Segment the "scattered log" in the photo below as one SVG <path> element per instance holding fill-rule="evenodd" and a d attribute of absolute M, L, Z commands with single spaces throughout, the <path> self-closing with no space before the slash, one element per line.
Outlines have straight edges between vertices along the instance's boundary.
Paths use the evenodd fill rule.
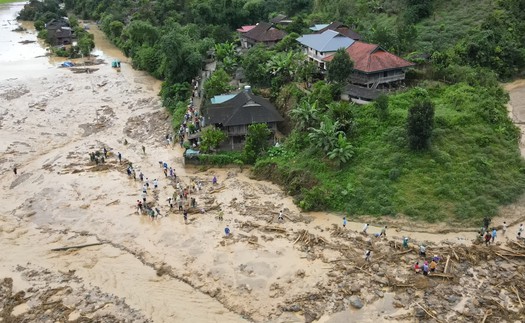
<path fill-rule="evenodd" d="M 447 274 L 447 271 L 450 259 L 450 254 L 449 256 L 448 254 L 447 259 L 444 270 L 444 274 Z"/>
<path fill-rule="evenodd" d="M 284 228 L 272 226 L 267 226 L 263 227 L 264 230 L 275 231 L 285 233 L 287 230 Z"/>
<path fill-rule="evenodd" d="M 456 261 L 458 261 L 459 263 L 460 259 L 454 250 L 452 248 L 452 251 L 456 259 Z"/>
<path fill-rule="evenodd" d="M 517 288 L 513 285 L 511 287 L 512 291 L 513 290 L 517 297 L 519 302 L 521 308 L 522 307 L 523 309 L 523 304 L 519 295 Z"/>
<path fill-rule="evenodd" d="M 116 200 L 115 200 L 111 202 L 106 204 L 106 206 L 115 205 L 119 203 L 121 201 L 118 199 Z"/>
<path fill-rule="evenodd" d="M 481 323 L 485 323 L 485 322 L 488 317 L 488 316 L 492 315 L 492 310 L 490 309 L 486 311 L 482 320 Z"/>
<path fill-rule="evenodd" d="M 63 247 L 51 249 L 51 251 L 63 251 L 71 249 L 79 249 L 87 247 L 101 245 L 107 243 L 105 242 L 97 242 L 99 243 L 95 243 L 80 245 L 67 247 Z"/>
<path fill-rule="evenodd" d="M 418 306 L 425 311 L 425 313 L 429 315 L 429 316 L 433 318 L 438 322 L 443 322 L 440 320 L 426 309 L 426 308 L 419 304 L 420 303 L 415 302 L 414 304 Z"/>
<path fill-rule="evenodd" d="M 429 277 L 439 277 L 443 278 L 452 279 L 456 276 L 448 274 L 434 273 L 432 273 L 427 276 Z"/>

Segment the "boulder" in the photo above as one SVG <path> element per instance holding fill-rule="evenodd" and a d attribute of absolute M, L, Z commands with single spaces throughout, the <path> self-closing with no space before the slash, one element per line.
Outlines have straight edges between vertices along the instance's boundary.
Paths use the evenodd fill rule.
<path fill-rule="evenodd" d="M 357 296 L 353 295 L 349 298 L 349 303 L 355 308 L 360 309 L 365 305 L 361 302 L 363 301 Z"/>

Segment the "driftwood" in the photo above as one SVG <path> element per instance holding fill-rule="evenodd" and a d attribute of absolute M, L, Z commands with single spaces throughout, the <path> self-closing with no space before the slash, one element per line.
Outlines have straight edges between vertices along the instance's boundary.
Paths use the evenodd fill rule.
<path fill-rule="evenodd" d="M 415 302 L 414 304 L 418 306 L 425 311 L 425 313 L 429 315 L 429 316 L 433 318 L 438 322 L 443 322 L 440 320 L 426 309 L 426 308 L 419 304 L 420 303 Z"/>
<path fill-rule="evenodd" d="M 450 254 L 449 256 L 448 254 L 447 259 L 444 270 L 444 274 L 447 274 L 447 271 L 450 259 Z"/>
<path fill-rule="evenodd" d="M 95 243 L 80 245 L 67 247 L 63 247 L 51 249 L 51 251 L 63 251 L 71 249 L 79 249 L 87 247 L 101 245 L 107 243 L 105 242 L 97 242 L 99 243 Z"/>
<path fill-rule="evenodd" d="M 433 273 L 432 273 L 427 276 L 429 277 L 438 277 L 452 279 L 454 278 L 454 276 L 449 274 Z"/>
<path fill-rule="evenodd" d="M 516 295 L 518 299 L 520 306 L 521 307 L 523 308 L 523 304 L 519 295 L 519 293 L 517 289 L 513 284 L 511 287 L 511 288 Z"/>
<path fill-rule="evenodd" d="M 285 233 L 286 231 L 286 229 L 284 228 L 272 226 L 264 226 L 263 229 L 266 230 L 271 231 L 275 231 Z"/>
<path fill-rule="evenodd" d="M 488 316 L 492 315 L 492 310 L 490 309 L 486 311 L 482 320 L 481 323 L 485 323 L 485 322 L 488 317 Z"/>

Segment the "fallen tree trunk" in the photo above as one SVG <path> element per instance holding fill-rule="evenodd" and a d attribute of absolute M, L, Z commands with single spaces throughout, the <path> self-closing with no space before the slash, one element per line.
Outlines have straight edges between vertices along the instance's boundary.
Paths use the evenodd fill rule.
<path fill-rule="evenodd" d="M 51 251 L 63 251 L 71 249 L 79 249 L 87 247 L 101 245 L 107 243 L 105 242 L 97 242 L 99 243 L 95 243 L 80 245 L 67 247 L 63 247 L 51 249 Z"/>

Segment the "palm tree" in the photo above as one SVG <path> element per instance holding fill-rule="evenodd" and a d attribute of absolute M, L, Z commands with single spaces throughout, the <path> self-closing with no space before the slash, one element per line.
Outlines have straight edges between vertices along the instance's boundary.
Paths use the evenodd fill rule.
<path fill-rule="evenodd" d="M 319 113 L 317 101 L 311 102 L 307 100 L 302 100 L 295 108 L 290 111 L 291 118 L 295 124 L 296 129 L 301 130 L 299 131 L 304 131 L 313 126 L 319 123 Z"/>

